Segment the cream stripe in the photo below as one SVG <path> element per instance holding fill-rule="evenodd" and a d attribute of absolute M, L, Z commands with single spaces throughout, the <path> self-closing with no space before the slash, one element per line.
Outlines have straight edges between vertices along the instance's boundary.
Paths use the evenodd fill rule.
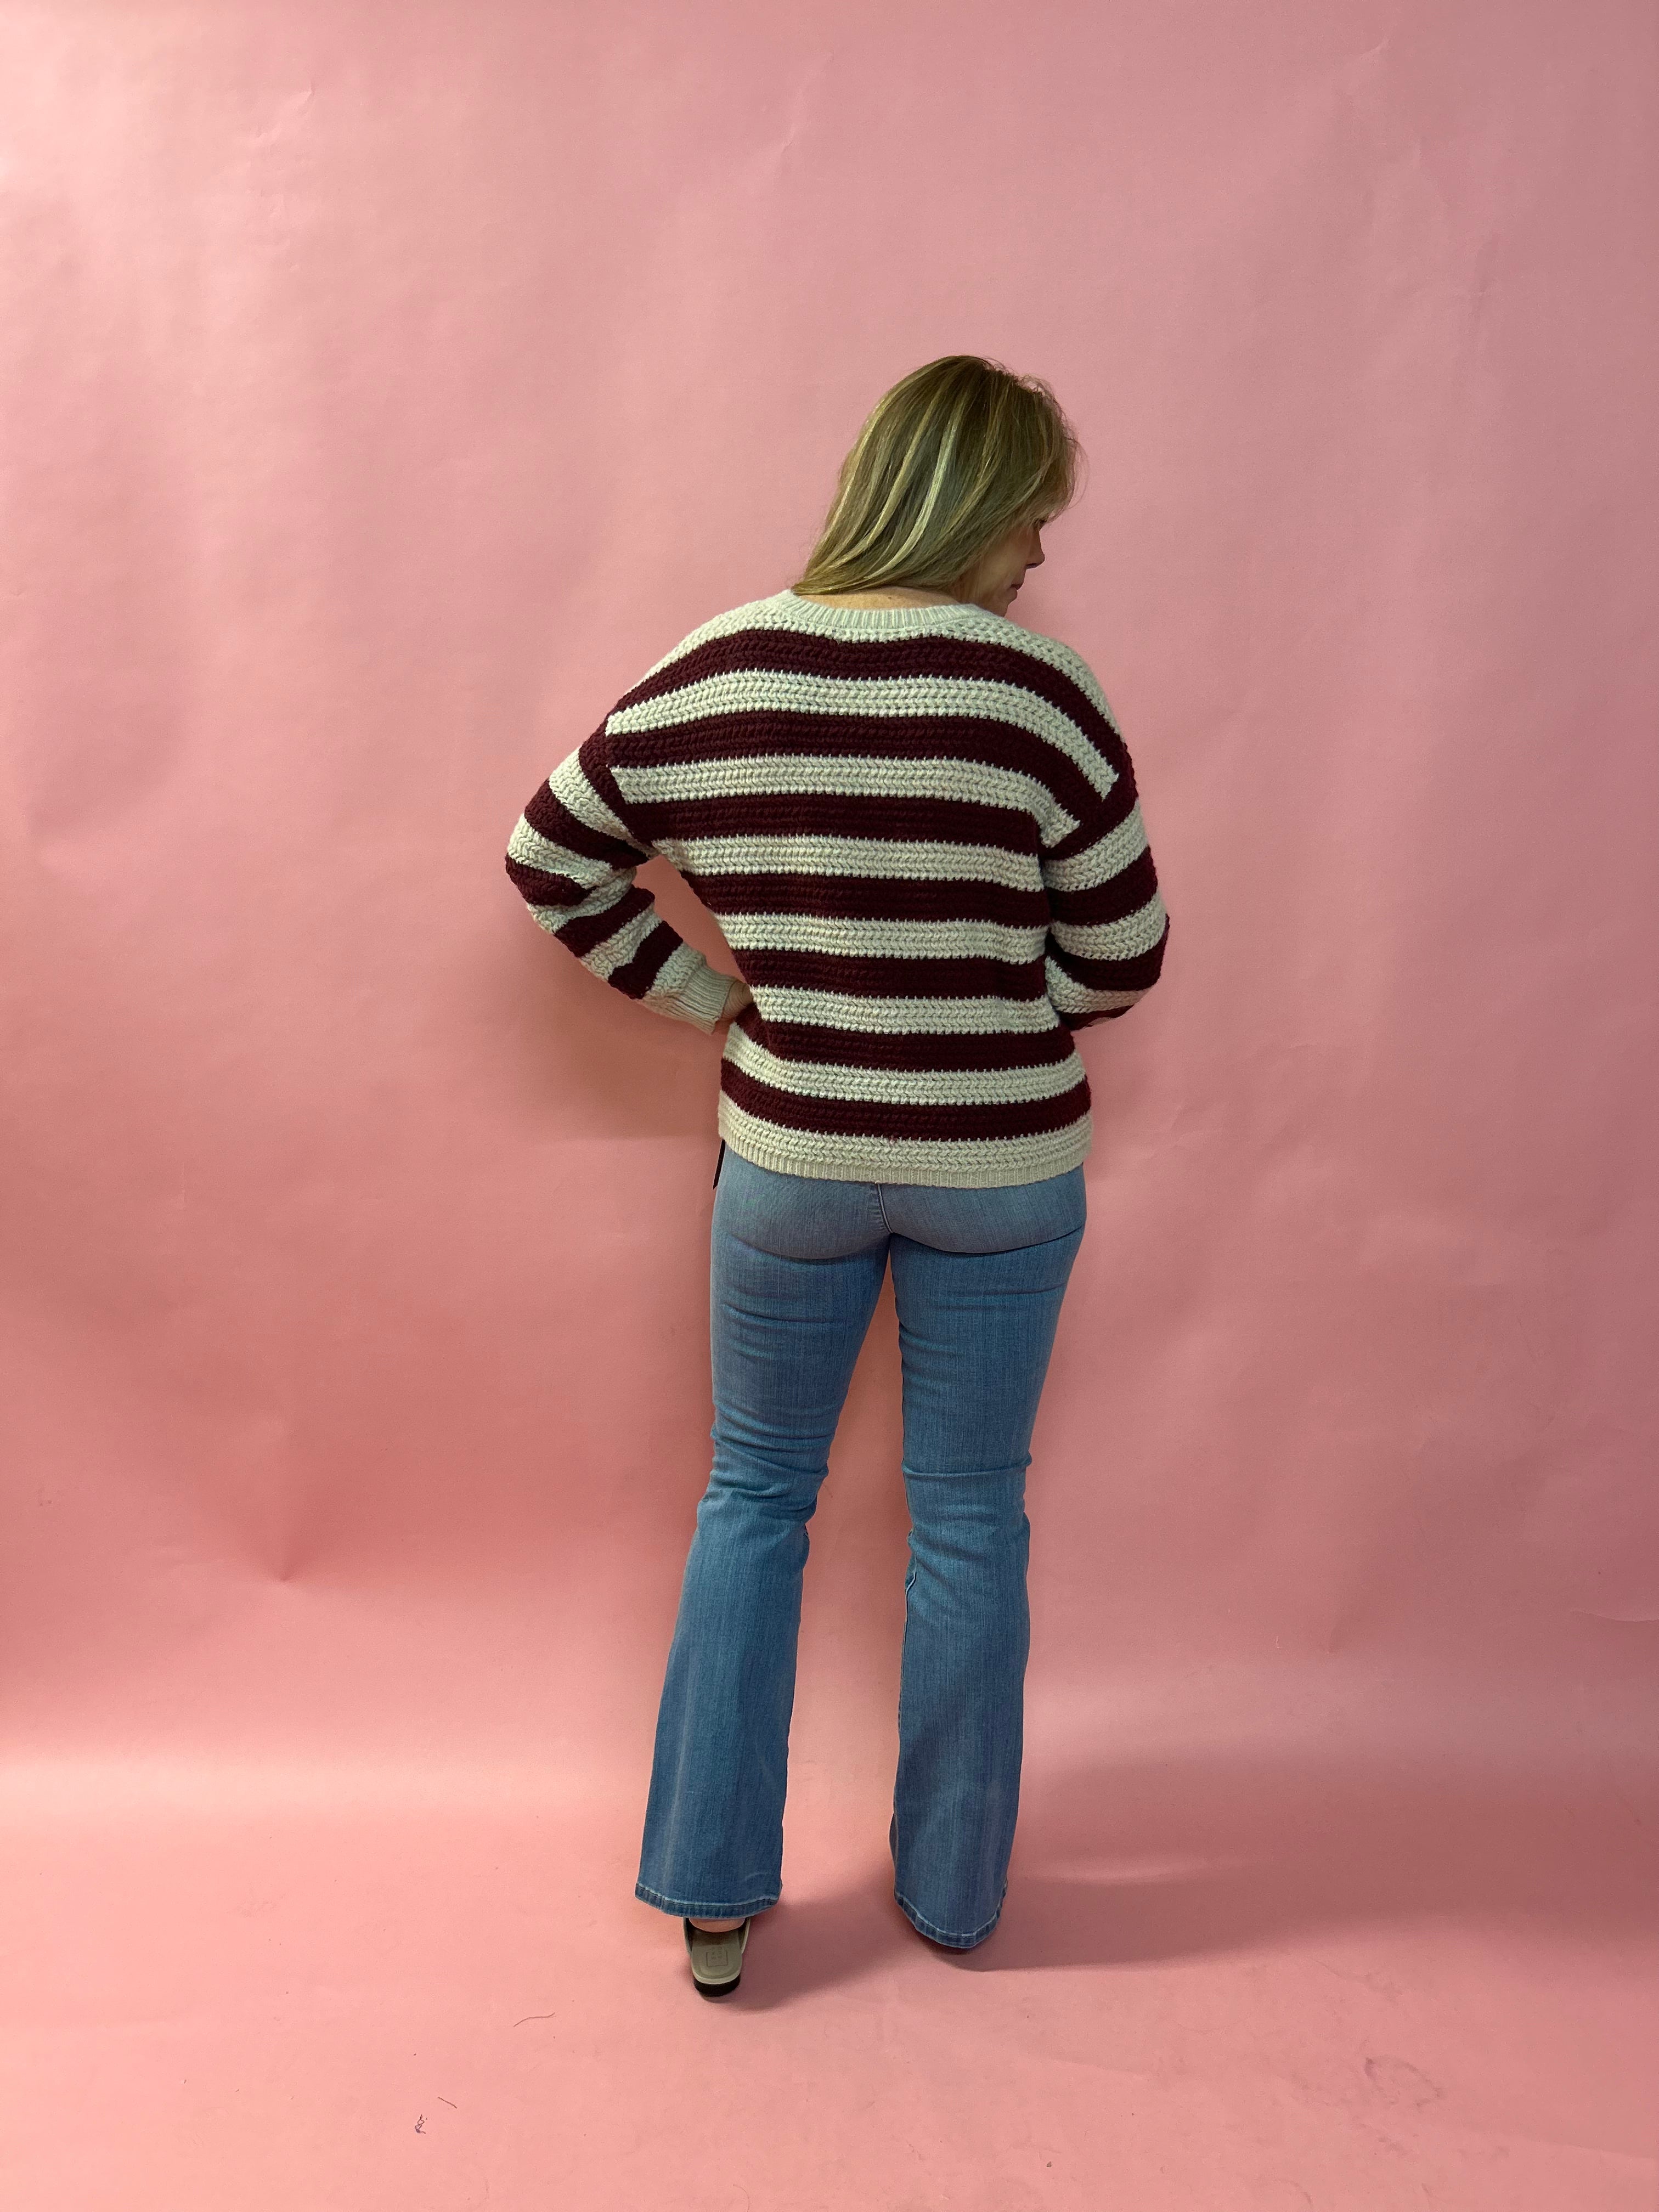
<path fill-rule="evenodd" d="M 1103 796 L 1117 780 L 1117 773 L 1068 715 L 1021 685 L 971 678 L 915 676 L 884 678 L 840 678 L 818 672 L 736 668 L 612 712 L 605 727 L 614 733 L 661 730 L 686 721 L 739 711 L 858 715 L 902 722 L 908 718 L 950 715 L 986 720 L 1019 727 L 1066 755 Z"/>
<path fill-rule="evenodd" d="M 900 1035 L 913 1031 L 945 1035 L 987 1033 L 1043 1033 L 1056 1027 L 1053 1009 L 1046 998 L 1030 1001 L 986 997 L 933 999 L 906 997 L 867 998 L 797 988 L 763 985 L 754 994 L 763 1019 L 843 1028 L 880 1035 Z"/>
<path fill-rule="evenodd" d="M 678 869 L 699 874 L 797 872 L 879 878 L 988 881 L 1017 889 L 1042 890 L 1042 876 L 1038 857 L 994 846 L 825 836 L 757 836 L 659 840 L 654 848 Z"/>
<path fill-rule="evenodd" d="M 653 907 L 643 910 L 614 934 L 581 956 L 584 964 L 601 978 L 608 980 L 611 974 L 630 959 L 659 918 Z"/>
<path fill-rule="evenodd" d="M 532 905 L 530 910 L 544 928 L 556 935 L 573 922 L 602 914 L 622 899 L 631 886 L 633 871 L 627 872 L 620 878 L 610 878 L 576 905 Z M 591 959 L 591 954 L 579 957 Z"/>
<path fill-rule="evenodd" d="M 866 1138 L 799 1131 L 748 1114 L 722 1093 L 718 1109 L 720 1133 L 740 1154 L 786 1171 L 811 1176 L 985 1188 L 1043 1179 L 1079 1165 L 1090 1149 L 1092 1121 L 1088 1112 L 1058 1131 L 1028 1138 L 950 1140 Z"/>
<path fill-rule="evenodd" d="M 1114 959 L 1133 957 L 1156 944 L 1164 930 L 1166 916 L 1161 896 L 1156 892 L 1142 908 L 1111 923 L 1084 926 L 1054 922 L 1052 930 L 1054 939 L 1062 951 L 1084 959 Z"/>
<path fill-rule="evenodd" d="M 720 927 L 732 950 L 746 949 L 828 952 L 848 957 L 941 958 L 985 957 L 1022 964 L 1041 956 L 1047 937 L 1044 925 L 1022 927 L 982 921 L 903 921 L 764 913 L 720 915 Z"/>
<path fill-rule="evenodd" d="M 616 781 L 625 800 L 647 803 L 711 799 L 734 794 L 825 793 L 836 795 L 951 799 L 1017 810 L 1037 816 L 1045 843 L 1060 842 L 1078 823 L 1038 780 L 988 764 L 955 758 L 922 761 L 878 760 L 850 756 L 769 755 L 718 761 L 700 761 L 616 768 Z"/>
<path fill-rule="evenodd" d="M 613 874 L 612 864 L 581 854 L 545 838 L 522 817 L 507 848 L 510 857 L 524 864 L 590 885 L 601 882 Z"/>
<path fill-rule="evenodd" d="M 1082 1074 L 1082 1063 L 1074 1051 L 1068 1061 L 1029 1067 L 986 1071 L 868 1069 L 785 1060 L 757 1045 L 740 1030 L 733 1030 L 724 1056 L 757 1079 L 799 1095 L 898 1104 L 1009 1103 L 1056 1096 L 1074 1087 Z"/>
<path fill-rule="evenodd" d="M 579 753 L 574 752 L 552 772 L 548 780 L 550 789 L 572 813 L 591 828 L 638 849 L 638 841 L 594 791 L 580 764 Z"/>
<path fill-rule="evenodd" d="M 684 986 L 702 972 L 707 964 L 702 955 L 689 944 L 682 942 L 664 963 L 644 1000 L 648 1006 L 658 1000 L 677 999 Z"/>

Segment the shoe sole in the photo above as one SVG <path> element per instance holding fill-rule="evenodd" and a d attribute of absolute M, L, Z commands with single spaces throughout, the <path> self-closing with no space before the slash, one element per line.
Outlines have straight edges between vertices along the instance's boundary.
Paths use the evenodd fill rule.
<path fill-rule="evenodd" d="M 694 1975 L 692 1984 L 701 1996 L 716 2001 L 730 1995 L 740 1986 L 741 1978 L 740 1974 L 726 1983 L 711 1984 L 700 1980 Z"/>

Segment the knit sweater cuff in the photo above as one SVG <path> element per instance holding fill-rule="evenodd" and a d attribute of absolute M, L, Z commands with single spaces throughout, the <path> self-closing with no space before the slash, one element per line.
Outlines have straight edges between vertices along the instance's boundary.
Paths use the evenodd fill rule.
<path fill-rule="evenodd" d="M 721 1016 L 732 979 L 704 962 L 677 988 L 672 996 L 655 1002 L 665 1015 L 689 1022 L 706 1034 L 713 1033 Z"/>

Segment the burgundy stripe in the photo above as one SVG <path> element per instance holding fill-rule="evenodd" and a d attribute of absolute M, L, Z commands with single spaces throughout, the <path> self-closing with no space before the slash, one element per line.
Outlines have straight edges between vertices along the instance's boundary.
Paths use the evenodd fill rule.
<path fill-rule="evenodd" d="M 947 715 L 864 716 L 794 709 L 740 709 L 651 729 L 621 732 L 609 738 L 609 757 L 613 767 L 645 769 L 694 762 L 762 757 L 848 757 L 877 760 L 966 760 L 1009 770 L 1039 781 L 1069 813 L 1081 817 L 1098 805 L 1099 790 L 1059 747 L 1015 725 L 987 716 Z"/>
<path fill-rule="evenodd" d="M 783 1060 L 872 1069 L 988 1072 L 1060 1064 L 1070 1057 L 1073 1047 L 1062 1027 L 1033 1032 L 907 1032 L 896 1035 L 808 1024 L 763 1019 L 753 1006 L 745 1008 L 738 1024 L 752 1040 Z"/>
<path fill-rule="evenodd" d="M 509 854 L 506 861 L 506 871 L 527 902 L 536 906 L 564 906 L 580 903 L 592 886 L 582 886 L 567 876 L 554 873 L 518 860 Z"/>
<path fill-rule="evenodd" d="M 565 924 L 558 932 L 559 939 L 580 958 L 608 939 L 629 921 L 653 904 L 652 894 L 636 884 L 611 905 L 596 915 L 579 917 Z"/>
<path fill-rule="evenodd" d="M 1057 1097 L 1003 1103 L 910 1104 L 816 1097 L 787 1091 L 755 1079 L 727 1060 L 721 1062 L 721 1090 L 743 1110 L 760 1119 L 803 1131 L 852 1137 L 964 1141 L 1033 1136 L 1070 1126 L 1090 1109 L 1090 1091 L 1086 1078 Z"/>
<path fill-rule="evenodd" d="M 1029 1002 L 1046 995 L 1045 971 L 1042 957 L 1020 963 L 977 957 L 879 957 L 761 947 L 744 949 L 741 961 L 744 976 L 753 988 L 770 986 L 820 990 L 862 998 L 916 997 L 935 999 L 994 997 Z"/>
<path fill-rule="evenodd" d="M 720 674 L 766 671 L 855 679 L 921 677 L 990 681 L 1023 689 L 1047 701 L 1070 718 L 1121 774 L 1128 759 L 1120 732 L 1072 678 L 1027 651 L 956 632 L 904 635 L 840 637 L 813 631 L 758 625 L 707 640 L 644 678 L 618 702 L 618 708 L 631 708 Z"/>
<path fill-rule="evenodd" d="M 1068 1030 L 1074 1031 L 1100 1021 L 1119 1018 L 1131 1009 L 1127 1006 L 1098 1010 L 1082 1014 L 1060 1014 L 1060 1018 Z"/>
<path fill-rule="evenodd" d="M 1078 828 L 1048 848 L 1045 857 L 1051 861 L 1068 860 L 1087 851 L 1121 826 L 1133 811 L 1139 797 L 1132 774 L 1121 777 L 1103 799 L 1097 798 L 1089 813 L 1080 821 Z"/>
<path fill-rule="evenodd" d="M 524 811 L 526 821 L 542 836 L 588 858 L 628 865 L 637 861 L 641 855 L 635 848 L 592 828 L 568 810 L 544 782 Z"/>
<path fill-rule="evenodd" d="M 677 933 L 659 917 L 631 959 L 611 972 L 607 981 L 625 994 L 635 999 L 645 997 L 668 958 L 683 941 Z"/>
<path fill-rule="evenodd" d="M 1150 849 L 1145 849 L 1136 859 L 1103 881 L 1081 890 L 1049 893 L 1054 920 L 1082 927 L 1118 921 L 1146 906 L 1158 886 Z"/>
<path fill-rule="evenodd" d="M 629 824 L 653 841 L 714 836 L 847 836 L 883 841 L 915 841 L 982 845 L 1034 854 L 1039 850 L 1036 819 L 1026 812 L 942 797 L 901 798 L 880 793 L 732 793 L 697 800 L 631 801 Z"/>
<path fill-rule="evenodd" d="M 1156 981 L 1161 967 L 1168 933 L 1167 927 L 1156 945 L 1139 954 L 1113 960 L 1081 959 L 1051 945 L 1048 956 L 1061 971 L 1082 987 L 1092 989 L 1147 989 Z"/>
<path fill-rule="evenodd" d="M 717 915 L 780 913 L 841 920 L 962 921 L 996 921 L 1011 927 L 1046 927 L 1050 917 L 1049 902 L 1042 890 L 1020 890 L 998 883 L 965 878 L 941 879 L 842 875 L 816 872 L 761 872 L 754 873 L 687 874 L 685 878 L 706 906 Z"/>

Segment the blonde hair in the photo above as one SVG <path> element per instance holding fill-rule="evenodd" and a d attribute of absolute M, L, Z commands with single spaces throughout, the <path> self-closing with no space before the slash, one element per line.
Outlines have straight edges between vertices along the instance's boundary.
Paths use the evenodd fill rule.
<path fill-rule="evenodd" d="M 981 556 L 1011 531 L 1071 504 L 1082 447 L 1048 385 L 1039 377 L 1018 377 L 998 362 L 970 355 L 951 355 L 931 362 L 892 386 L 872 410 L 841 468 L 836 490 L 819 538 L 793 589 L 826 593 L 896 586 L 951 591 L 964 580 Z"/>

